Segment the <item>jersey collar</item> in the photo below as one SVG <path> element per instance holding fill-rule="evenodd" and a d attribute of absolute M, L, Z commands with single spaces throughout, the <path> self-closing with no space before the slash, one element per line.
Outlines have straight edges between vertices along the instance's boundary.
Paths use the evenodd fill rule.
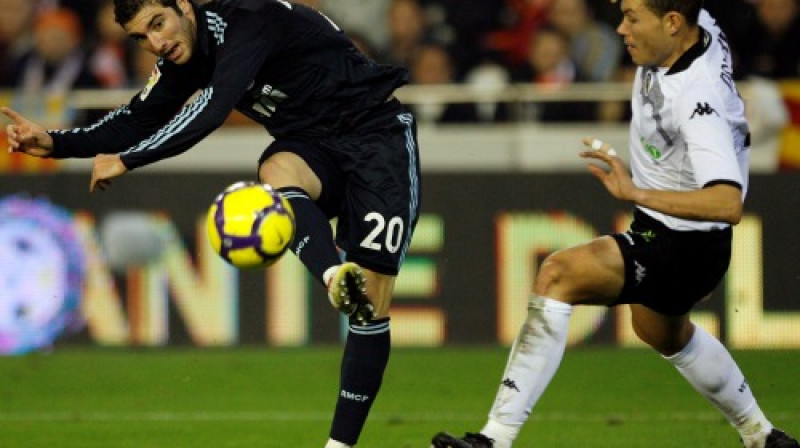
<path fill-rule="evenodd" d="M 678 60 L 673 64 L 667 72 L 666 75 L 676 74 L 688 69 L 693 61 L 703 55 L 711 43 L 712 39 L 711 34 L 701 27 L 699 27 L 702 35 L 701 39 L 680 56 Z"/>

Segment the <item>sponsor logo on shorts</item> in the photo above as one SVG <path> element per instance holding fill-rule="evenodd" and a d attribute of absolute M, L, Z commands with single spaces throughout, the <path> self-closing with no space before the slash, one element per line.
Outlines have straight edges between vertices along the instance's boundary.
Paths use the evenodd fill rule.
<path fill-rule="evenodd" d="M 647 274 L 646 269 L 645 267 L 636 260 L 634 260 L 635 268 L 635 280 L 637 284 L 639 284 L 643 281 Z"/>

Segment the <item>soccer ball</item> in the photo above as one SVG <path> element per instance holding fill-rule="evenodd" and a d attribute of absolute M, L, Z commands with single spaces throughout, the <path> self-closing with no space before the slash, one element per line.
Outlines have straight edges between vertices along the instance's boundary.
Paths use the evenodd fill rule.
<path fill-rule="evenodd" d="M 295 229 L 294 214 L 289 203 L 269 185 L 250 181 L 244 181 L 232 184 L 216 197 L 208 212 L 206 222 L 209 241 L 214 250 L 227 262 L 239 268 L 264 267 L 274 264 L 285 252 L 293 238 Z"/>

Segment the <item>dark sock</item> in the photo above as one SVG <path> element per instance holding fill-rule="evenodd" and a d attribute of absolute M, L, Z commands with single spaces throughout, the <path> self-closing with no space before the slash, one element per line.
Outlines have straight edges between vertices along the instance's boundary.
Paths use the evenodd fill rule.
<path fill-rule="evenodd" d="M 290 204 L 294 212 L 296 229 L 294 238 L 289 247 L 317 280 L 324 284 L 323 273 L 332 266 L 341 264 L 341 260 L 333 240 L 333 234 L 329 221 L 324 214 L 304 190 L 296 187 L 288 187 L 276 189 Z"/>
<path fill-rule="evenodd" d="M 341 366 L 339 395 L 330 433 L 330 438 L 352 446 L 355 445 L 363 428 L 372 405 L 380 388 L 384 371 L 390 355 L 390 331 L 389 318 L 372 321 L 367 326 L 350 324 Z"/>

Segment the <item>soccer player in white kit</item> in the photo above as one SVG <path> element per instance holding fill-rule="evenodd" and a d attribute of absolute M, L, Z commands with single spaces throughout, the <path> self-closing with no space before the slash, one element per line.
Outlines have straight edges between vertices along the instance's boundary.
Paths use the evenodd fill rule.
<path fill-rule="evenodd" d="M 614 149 L 599 139 L 586 138 L 583 143 L 591 148 L 580 156 L 602 162 L 603 167 L 592 164 L 589 169 L 615 198 L 635 204 L 634 220 L 628 232 L 603 237 L 553 253 L 545 259 L 536 278 L 525 321 L 511 351 L 489 419 L 480 432 L 458 437 L 443 432 L 433 436 L 433 448 L 509 448 L 558 368 L 565 350 L 570 313 L 576 304 L 609 305 L 630 304 L 634 333 L 671 363 L 700 394 L 709 399 L 738 432 L 745 448 L 799 448 L 798 442 L 772 425 L 757 403 L 745 377 L 725 347 L 705 330 L 692 324 L 689 313 L 695 304 L 708 297 L 727 271 L 731 253 L 731 227 L 740 221 L 748 183 L 749 132 L 742 101 L 733 82 L 731 57 L 726 36 L 702 7 L 702 0 L 622 0 L 623 20 L 617 29 L 638 69 L 633 87 L 629 146 L 632 177 Z"/>

